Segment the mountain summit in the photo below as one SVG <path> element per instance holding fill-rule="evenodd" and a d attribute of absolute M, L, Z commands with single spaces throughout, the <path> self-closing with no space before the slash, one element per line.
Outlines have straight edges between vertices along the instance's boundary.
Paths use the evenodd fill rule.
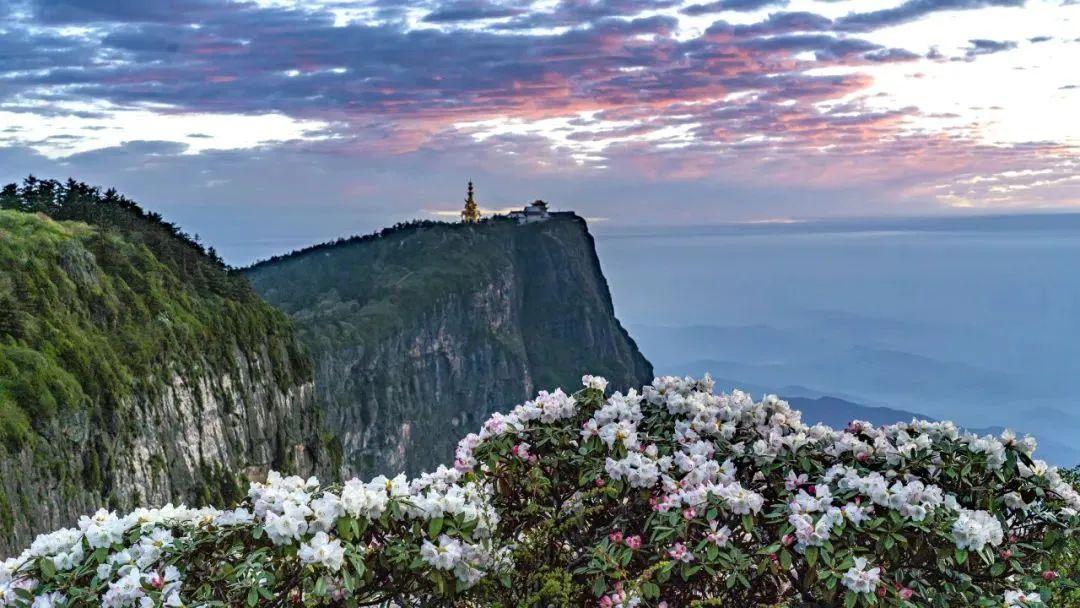
<path fill-rule="evenodd" d="M 258 293 L 290 316 L 315 360 L 315 390 L 329 430 L 339 436 L 340 472 L 363 475 L 402 470 L 412 473 L 450 460 L 457 436 L 497 411 L 529 398 L 539 388 L 578 387 L 583 372 L 602 373 L 617 387 L 637 386 L 652 379 L 652 368 L 617 319 L 585 219 L 571 213 L 552 213 L 545 222 L 523 223 L 511 218 L 492 218 L 473 223 L 416 222 L 387 229 L 378 234 L 327 243 L 254 265 L 245 272 Z"/>

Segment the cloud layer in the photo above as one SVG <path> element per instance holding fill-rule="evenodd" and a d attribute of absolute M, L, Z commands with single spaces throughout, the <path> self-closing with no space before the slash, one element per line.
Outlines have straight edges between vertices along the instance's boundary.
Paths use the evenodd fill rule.
<path fill-rule="evenodd" d="M 1026 11 L 1021 0 L 906 0 L 859 11 L 815 0 L 721 0 L 713 3 L 666 0 L 441 0 L 302 3 L 192 0 L 0 0 L 0 119 L 0 144 L 19 165 L 60 163 L 74 171 L 96 162 L 106 183 L 125 182 L 124 158 L 182 173 L 221 153 L 270 170 L 284 170 L 284 160 L 308 168 L 378 165 L 404 182 L 406 169 L 458 180 L 484 172 L 497 184 L 570 181 L 573 204 L 609 211 L 608 192 L 641 196 L 628 222 L 697 215 L 719 220 L 779 212 L 799 216 L 915 212 L 945 206 L 1018 207 L 1065 206 L 1076 203 L 1076 142 L 1072 137 L 995 140 L 983 129 L 993 98 L 978 107 L 942 110 L 903 95 L 929 74 L 1018 57 L 1029 49 L 1071 44 L 1045 32 L 970 31 L 951 43 L 934 28 L 960 14 L 969 22 Z M 381 214 L 369 201 L 354 199 L 356 174 L 325 174 L 329 199 Z M 208 201 L 224 177 L 211 165 L 197 169 L 207 178 L 183 179 L 185 196 Z M 435 204 L 428 200 L 384 212 L 403 216 Z M 1076 95 L 1065 79 L 1049 88 L 1058 96 Z M 1044 5 L 1067 20 L 1077 13 L 1071 6 Z M 897 43 L 895 32 L 915 32 L 914 43 Z M 411 191 L 379 179 L 391 196 Z M 523 200 L 545 193 L 533 190 L 513 194 Z M 742 206 L 721 199 L 740 191 Z"/>

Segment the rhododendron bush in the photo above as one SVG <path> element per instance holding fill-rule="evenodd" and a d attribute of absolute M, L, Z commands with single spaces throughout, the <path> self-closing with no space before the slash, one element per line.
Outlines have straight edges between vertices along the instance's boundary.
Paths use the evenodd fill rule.
<path fill-rule="evenodd" d="M 1032 457 L 1035 442 L 1006 434 L 999 438 L 964 434 L 950 423 L 915 422 L 878 428 L 856 421 L 843 430 L 802 424 L 799 413 L 774 396 L 755 403 L 746 394 L 713 395 L 711 381 L 660 377 L 640 392 L 607 394 L 604 379 L 586 376 L 577 394 L 543 393 L 505 415 L 497 414 L 459 444 L 454 465 L 409 481 L 403 476 L 320 486 L 317 481 L 271 474 L 266 484 L 253 483 L 247 500 L 231 509 L 168 507 L 120 515 L 102 510 L 79 521 L 77 527 L 40 536 L 22 555 L 7 560 L 0 571 L 0 598 L 9 606 L 470 606 L 858 606 L 977 606 L 1038 607 L 1074 584 L 1053 567 L 1077 530 L 1080 495 L 1052 468 Z"/>

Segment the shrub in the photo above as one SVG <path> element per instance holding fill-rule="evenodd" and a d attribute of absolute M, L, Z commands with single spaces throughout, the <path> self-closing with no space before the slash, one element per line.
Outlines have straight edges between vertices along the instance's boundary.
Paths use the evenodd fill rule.
<path fill-rule="evenodd" d="M 102 510 L 74 528 L 40 536 L 24 554 L 5 562 L 0 590 L 9 605 L 42 606 L 272 605 L 632 606 L 1003 606 L 1028 608 L 1076 586 L 1054 568 L 1077 530 L 1080 497 L 1056 470 L 1033 458 L 1034 441 L 1007 433 L 999 438 L 963 434 L 952 424 L 917 421 L 878 428 L 855 421 L 842 430 L 802 424 L 799 413 L 774 396 L 755 403 L 744 394 L 713 396 L 711 381 L 660 377 L 640 392 L 605 396 L 606 381 L 587 375 L 584 389 L 572 396 L 545 392 L 506 415 L 497 414 L 459 445 L 455 465 L 409 481 L 402 476 L 321 488 L 316 481 L 272 475 L 267 484 L 253 484 L 246 500 L 234 510 L 172 508 L 140 510 L 125 516 Z"/>

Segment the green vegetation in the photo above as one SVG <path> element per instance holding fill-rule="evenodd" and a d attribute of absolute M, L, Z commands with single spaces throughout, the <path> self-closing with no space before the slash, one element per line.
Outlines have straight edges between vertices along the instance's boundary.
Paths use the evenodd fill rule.
<path fill-rule="evenodd" d="M 306 342 L 315 350 L 375 341 L 406 327 L 448 295 L 478 290 L 510 262 L 505 255 L 508 240 L 516 226 L 513 222 L 490 220 L 479 225 L 452 224 L 439 222 L 413 222 L 386 229 L 377 234 L 338 240 L 260 262 L 245 270 L 255 286 L 266 299 L 295 318 Z"/>
<path fill-rule="evenodd" d="M 110 431 L 110 440 L 125 433 L 124 408 L 132 405 L 131 395 L 153 395 L 171 375 L 209 371 L 236 372 L 236 351 L 255 352 L 267 348 L 278 376 L 296 374 L 298 378 L 278 377 L 282 385 L 292 385 L 310 376 L 310 363 L 291 337 L 291 325 L 287 318 L 260 300 L 242 276 L 226 268 L 218 257 L 173 226 L 112 191 L 103 192 L 83 184 L 29 179 L 20 187 L 10 184 L 0 192 L 0 436 L 8 448 L 17 448 L 67 411 L 86 412 L 92 424 Z M 101 467 L 86 463 L 89 478 Z"/>

